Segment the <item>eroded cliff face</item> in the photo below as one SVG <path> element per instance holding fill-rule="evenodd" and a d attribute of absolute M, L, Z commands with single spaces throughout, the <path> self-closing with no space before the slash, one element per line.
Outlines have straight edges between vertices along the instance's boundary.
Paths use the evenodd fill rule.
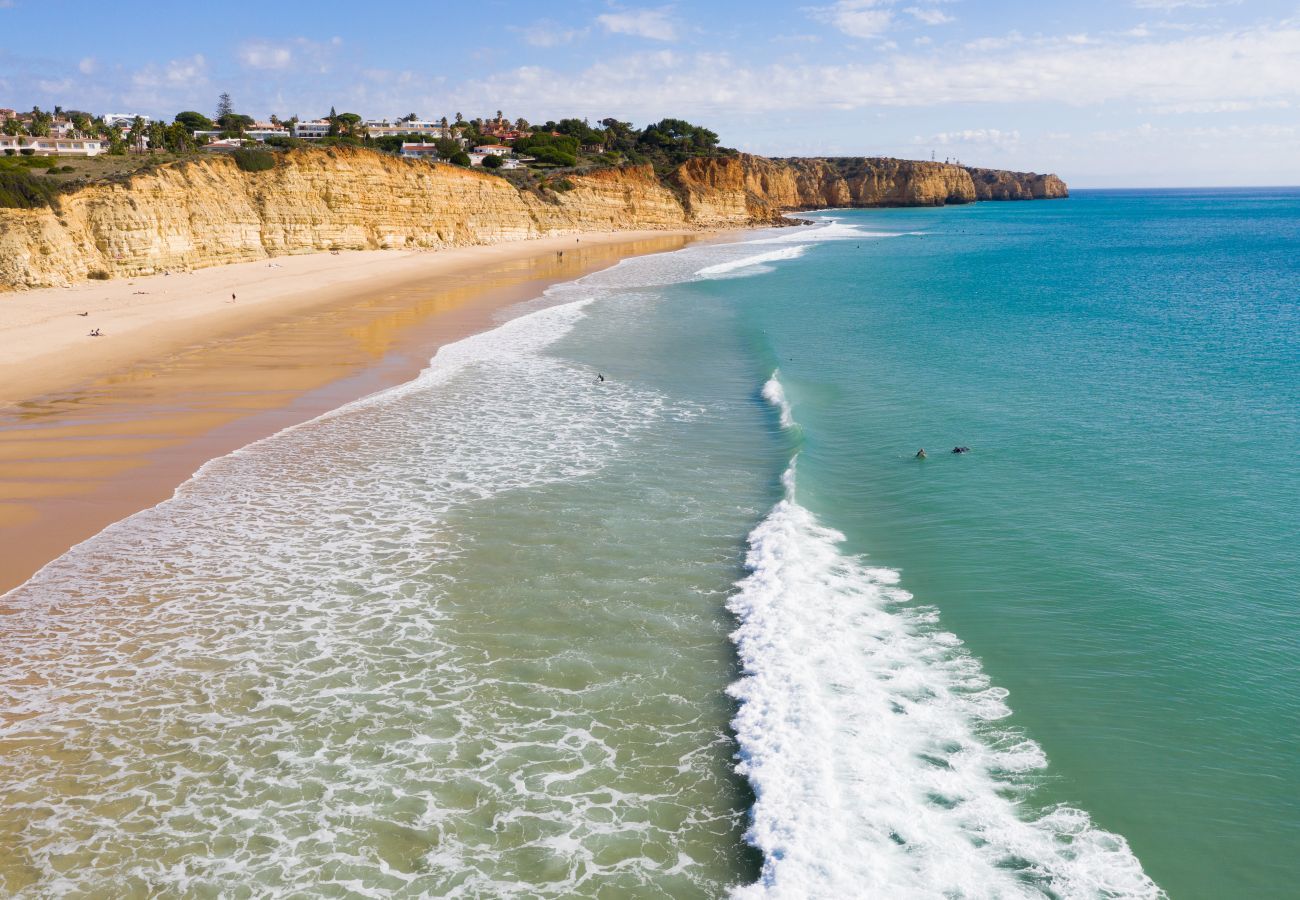
<path fill-rule="evenodd" d="M 1020 173 L 980 168 L 968 168 L 975 190 L 977 200 L 1008 200 L 1055 199 L 1068 197 L 1068 189 L 1064 182 L 1055 175 L 1041 175 L 1034 173 Z"/>
<path fill-rule="evenodd" d="M 662 182 L 648 165 L 614 168 L 569 177 L 565 190 L 521 190 L 500 177 L 476 171 L 338 148 L 286 153 L 273 170 L 251 173 L 240 170 L 229 157 L 216 157 L 160 168 L 120 184 L 91 186 L 63 197 L 57 210 L 0 210 L 0 289 L 66 284 L 100 274 L 117 277 L 196 268 L 320 250 L 464 246 L 591 231 L 733 227 L 782 221 L 782 212 L 835 206 L 910 206 L 1065 195 L 1064 184 L 1054 177 L 967 169 L 945 164 L 884 159 L 769 159 L 747 155 L 690 161 Z"/>
<path fill-rule="evenodd" d="M 907 207 L 970 203 L 979 200 L 1046 199 L 1069 196 L 1064 183 L 1054 175 L 965 168 L 944 163 L 883 158 L 809 158 L 771 159 L 743 154 L 730 159 L 691 160 L 670 176 L 690 214 L 707 219 L 739 216 L 743 210 L 758 221 L 769 220 L 783 212 L 834 207 Z"/>

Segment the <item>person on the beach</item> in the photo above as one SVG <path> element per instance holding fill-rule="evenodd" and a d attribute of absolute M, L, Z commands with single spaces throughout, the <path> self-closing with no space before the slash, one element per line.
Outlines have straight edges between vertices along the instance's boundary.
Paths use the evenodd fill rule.
<path fill-rule="evenodd" d="M 919 459 L 923 459 L 927 458 L 927 454 L 923 448 L 918 450 L 915 456 L 915 458 Z"/>

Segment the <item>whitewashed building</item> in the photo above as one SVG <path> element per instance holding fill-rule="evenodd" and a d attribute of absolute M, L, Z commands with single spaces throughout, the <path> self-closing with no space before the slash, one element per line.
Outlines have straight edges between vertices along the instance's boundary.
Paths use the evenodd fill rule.
<path fill-rule="evenodd" d="M 439 156 L 436 146 L 431 143 L 415 142 L 403 142 L 401 148 L 400 156 L 407 158 L 414 158 L 437 159 Z"/>
<path fill-rule="evenodd" d="M 111 113 L 103 116 L 105 127 L 111 127 L 115 125 L 120 127 L 127 128 L 132 125 L 138 114 L 133 114 Z M 150 116 L 139 115 L 145 126 L 152 124 L 153 120 Z"/>
<path fill-rule="evenodd" d="M 97 156 L 107 151 L 106 141 L 96 138 L 92 139 L 14 136 L 0 135 L 0 154 L 9 155 L 17 155 L 26 149 L 33 152 L 22 155 L 48 156 Z"/>
<path fill-rule="evenodd" d="M 319 120 L 298 122 L 293 124 L 293 137 L 300 139 L 317 140 L 329 136 L 331 125 L 329 120 Z"/>
<path fill-rule="evenodd" d="M 431 138 L 447 138 L 451 136 L 451 129 L 436 122 L 419 121 L 393 122 L 386 120 L 367 120 L 363 124 L 368 134 L 372 137 L 407 135 L 418 135 Z"/>
<path fill-rule="evenodd" d="M 272 128 L 253 128 L 245 130 L 243 134 L 246 139 L 263 142 L 270 138 L 283 137 L 289 137 L 288 129 L 271 127 Z M 216 141 L 222 139 L 223 131 L 219 130 L 195 130 L 192 135 L 197 139 L 207 138 L 211 141 Z"/>

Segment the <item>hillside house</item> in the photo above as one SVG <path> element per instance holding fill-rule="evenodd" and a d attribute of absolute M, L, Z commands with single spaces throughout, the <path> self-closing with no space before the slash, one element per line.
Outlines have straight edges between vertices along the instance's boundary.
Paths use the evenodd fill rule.
<path fill-rule="evenodd" d="M 0 135 L 0 152 L 5 155 L 64 156 L 97 156 L 107 151 L 106 142 L 97 138 L 92 139 L 14 136 Z M 33 152 L 24 154 L 25 149 Z"/>
<path fill-rule="evenodd" d="M 400 155 L 405 158 L 414 158 L 437 159 L 439 155 L 435 144 L 422 142 L 407 142 L 403 141 L 401 148 Z"/>

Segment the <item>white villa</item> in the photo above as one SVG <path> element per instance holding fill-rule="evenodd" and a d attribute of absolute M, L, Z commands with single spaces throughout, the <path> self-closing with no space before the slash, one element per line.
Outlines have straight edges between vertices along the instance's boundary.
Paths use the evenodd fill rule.
<path fill-rule="evenodd" d="M 418 121 L 392 122 L 386 120 L 369 120 L 362 123 L 371 137 L 402 135 L 419 135 L 434 138 L 447 138 L 451 136 L 451 127 L 443 127 L 439 122 Z"/>
<path fill-rule="evenodd" d="M 270 127 L 270 128 L 258 128 L 248 129 L 243 132 L 245 138 L 256 141 L 263 142 L 269 138 L 290 136 L 288 130 L 283 128 Z M 197 139 L 205 137 L 214 142 L 221 139 L 223 132 L 219 130 L 195 130 L 192 135 Z"/>
<path fill-rule="evenodd" d="M 439 155 L 435 145 L 431 143 L 415 142 L 407 142 L 403 141 L 401 148 L 401 156 L 405 158 L 414 158 L 437 159 Z"/>
<path fill-rule="evenodd" d="M 24 136 L 15 136 L 0 135 L 0 153 L 7 155 L 16 155 L 25 150 L 34 151 L 24 155 L 49 156 L 96 156 L 107 151 L 106 142 L 97 138 L 80 139 L 64 138 L 35 138 Z"/>
<path fill-rule="evenodd" d="M 329 136 L 331 124 L 328 120 L 322 119 L 320 120 L 296 122 L 293 126 L 293 137 L 301 139 L 316 140 Z"/>
<path fill-rule="evenodd" d="M 130 114 L 115 113 L 104 115 L 103 119 L 106 127 L 111 127 L 115 125 L 125 128 L 129 128 L 137 116 L 136 114 Z M 143 123 L 147 126 L 153 123 L 152 117 L 141 115 L 137 117 L 142 119 Z"/>

